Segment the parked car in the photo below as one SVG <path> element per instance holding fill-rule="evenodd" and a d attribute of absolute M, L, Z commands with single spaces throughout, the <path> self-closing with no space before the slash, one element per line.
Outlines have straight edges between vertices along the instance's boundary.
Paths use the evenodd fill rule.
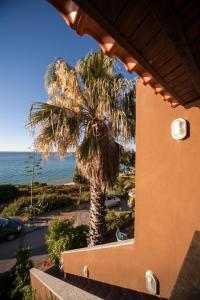
<path fill-rule="evenodd" d="M 21 220 L 14 218 L 4 218 L 0 217 L 0 238 L 3 239 L 5 238 L 6 239 L 9 241 L 13 240 L 22 230 L 23 228 L 23 223 Z"/>
<path fill-rule="evenodd" d="M 121 205 L 121 201 L 118 197 L 109 195 L 106 195 L 105 200 L 105 204 L 106 208 L 115 207 L 115 206 L 119 206 Z"/>

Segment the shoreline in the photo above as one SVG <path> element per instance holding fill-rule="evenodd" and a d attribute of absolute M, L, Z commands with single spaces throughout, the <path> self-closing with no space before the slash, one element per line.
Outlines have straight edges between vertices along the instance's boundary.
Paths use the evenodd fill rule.
<path fill-rule="evenodd" d="M 76 185 L 76 183 L 74 182 L 70 182 L 66 183 L 60 184 L 57 185 L 62 185 L 67 186 Z"/>
<path fill-rule="evenodd" d="M 76 183 L 72 182 L 57 183 L 53 183 L 41 182 L 42 183 L 46 183 L 47 185 L 58 186 L 69 186 L 76 185 Z M 26 185 L 30 185 L 30 183 L 0 183 L 0 187 L 2 185 L 11 185 L 15 186 Z M 40 185 L 40 182 L 39 183 Z"/>

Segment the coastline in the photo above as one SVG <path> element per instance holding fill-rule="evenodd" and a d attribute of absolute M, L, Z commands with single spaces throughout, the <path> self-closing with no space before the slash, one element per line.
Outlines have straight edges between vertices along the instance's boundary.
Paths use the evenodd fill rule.
<path fill-rule="evenodd" d="M 68 186 L 75 185 L 75 183 L 73 182 L 66 182 L 68 183 L 58 184 L 56 185 L 61 185 Z"/>

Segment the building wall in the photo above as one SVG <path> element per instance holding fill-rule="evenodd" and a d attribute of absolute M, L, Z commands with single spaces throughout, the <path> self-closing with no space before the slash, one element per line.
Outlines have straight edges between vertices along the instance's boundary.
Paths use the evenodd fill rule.
<path fill-rule="evenodd" d="M 200 113 L 199 109 L 200 101 L 195 103 L 196 107 L 192 107 L 187 109 L 183 107 L 171 108 L 169 104 L 163 101 L 160 96 L 155 94 L 153 89 L 149 86 L 144 86 L 141 80 L 137 81 L 136 94 L 137 101 L 136 110 L 136 196 L 135 229 L 135 240 L 133 244 L 119 246 L 103 247 L 87 250 L 64 252 L 62 256 L 64 260 L 64 271 L 82 276 L 84 266 L 88 265 L 90 278 L 140 291 L 146 291 L 145 282 L 145 274 L 147 270 L 152 270 L 160 281 L 160 294 L 164 297 L 169 297 L 193 236 L 195 230 L 200 230 Z M 173 120 L 180 117 L 186 119 L 190 126 L 190 136 L 182 141 L 176 141 L 171 136 L 171 124 Z"/>
<path fill-rule="evenodd" d="M 187 109 L 181 106 L 175 108 L 171 108 L 168 103 L 163 102 L 160 97 L 155 94 L 151 87 L 147 86 L 145 88 L 140 80 L 137 84 L 137 111 L 136 146 L 137 150 L 136 165 L 136 224 L 135 235 L 138 251 L 144 253 L 141 257 L 141 263 L 146 269 L 150 269 L 156 273 L 161 283 L 161 293 L 165 295 L 169 295 L 189 246 L 195 230 L 200 229 L 200 129 L 200 113 L 199 109 L 200 101 L 195 102 L 193 107 Z M 180 117 L 188 121 L 190 130 L 189 138 L 179 141 L 174 140 L 171 135 L 171 124 L 173 120 Z"/>

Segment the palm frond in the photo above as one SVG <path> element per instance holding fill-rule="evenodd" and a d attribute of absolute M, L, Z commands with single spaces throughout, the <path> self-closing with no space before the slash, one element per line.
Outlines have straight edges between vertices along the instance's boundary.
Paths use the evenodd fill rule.
<path fill-rule="evenodd" d="M 30 113 L 28 127 L 34 128 L 40 126 L 39 134 L 35 141 L 38 150 L 45 153 L 45 156 L 48 156 L 48 153 L 54 148 L 56 149 L 59 155 L 63 157 L 68 149 L 75 147 L 79 139 L 80 135 L 80 127 L 82 120 L 81 114 L 73 111 L 61 106 L 52 105 L 45 103 L 35 103 L 32 107 Z"/>

